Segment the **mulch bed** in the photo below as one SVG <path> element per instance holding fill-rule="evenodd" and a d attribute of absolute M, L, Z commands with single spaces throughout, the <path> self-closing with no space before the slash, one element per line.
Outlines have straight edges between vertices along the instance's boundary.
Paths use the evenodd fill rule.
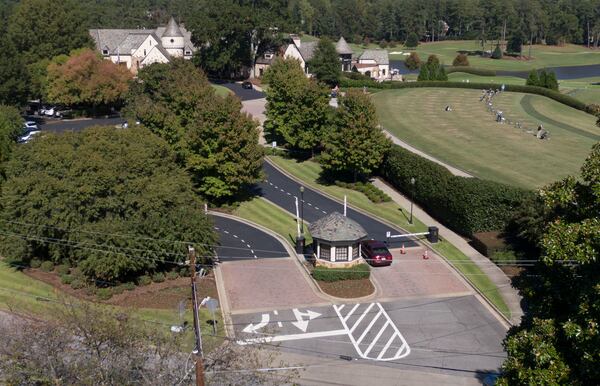
<path fill-rule="evenodd" d="M 349 299 L 367 296 L 373 293 L 375 289 L 371 281 L 368 279 L 352 280 L 347 280 L 332 282 L 316 281 L 322 290 L 322 291 L 332 296 Z"/>
<path fill-rule="evenodd" d="M 152 283 L 146 286 L 136 286 L 134 290 L 113 295 L 109 300 L 100 302 L 94 294 L 89 294 L 85 288 L 76 290 L 67 285 L 62 283 L 58 274 L 29 268 L 22 271 L 28 276 L 46 283 L 63 292 L 80 299 L 90 301 L 125 307 L 144 308 L 171 309 L 175 310 L 178 306 L 181 300 L 186 300 L 186 304 L 191 299 L 190 280 L 188 277 L 182 277 L 172 280 L 166 280 L 161 283 Z M 197 278 L 197 286 L 200 299 L 209 296 L 218 300 L 218 295 L 214 275 L 212 272 L 206 276 L 201 278 Z"/>

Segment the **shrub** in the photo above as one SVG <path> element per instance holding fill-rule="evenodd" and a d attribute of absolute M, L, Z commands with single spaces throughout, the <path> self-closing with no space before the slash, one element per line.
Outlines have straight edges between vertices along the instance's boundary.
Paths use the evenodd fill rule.
<path fill-rule="evenodd" d="M 383 49 L 387 48 L 388 46 L 388 42 L 384 39 L 379 42 L 379 47 Z"/>
<path fill-rule="evenodd" d="M 409 33 L 406 40 L 405 45 L 408 48 L 415 48 L 417 47 L 419 43 L 419 39 L 418 35 L 414 32 L 410 32 L 412 33 Z"/>
<path fill-rule="evenodd" d="M 500 251 L 494 252 L 490 258 L 494 263 L 515 264 L 518 258 L 517 258 L 514 251 L 510 250 L 503 250 L 505 251 Z"/>
<path fill-rule="evenodd" d="M 114 295 L 122 294 L 126 289 L 123 283 L 119 285 L 112 288 L 112 291 Z"/>
<path fill-rule="evenodd" d="M 411 52 L 409 56 L 406 58 L 405 63 L 406 67 L 410 70 L 414 70 L 418 69 L 421 65 L 421 60 L 419 56 L 416 52 Z"/>
<path fill-rule="evenodd" d="M 469 66 L 469 63 L 467 55 L 460 53 L 455 57 L 455 58 L 453 62 L 453 66 Z"/>
<path fill-rule="evenodd" d="M 96 295 L 99 300 L 104 300 L 102 301 L 108 300 L 113 296 L 113 292 L 112 288 L 100 288 L 96 290 Z"/>
<path fill-rule="evenodd" d="M 152 275 L 152 281 L 156 283 L 160 283 L 165 281 L 165 275 L 162 273 L 158 272 Z"/>
<path fill-rule="evenodd" d="M 415 193 L 413 199 L 421 205 L 434 217 L 458 233 L 469 236 L 475 233 L 488 231 L 503 230 L 520 203 L 534 193 L 529 191 L 496 182 L 474 178 L 467 178 L 454 176 L 444 167 L 408 151 L 394 144 L 385 158 L 379 173 L 391 184 L 411 198 L 413 194 L 409 179 L 416 176 Z"/>
<path fill-rule="evenodd" d="M 170 271 L 168 272 L 167 272 L 166 276 L 168 280 L 173 280 L 178 278 L 179 276 L 178 272 L 174 271 Z"/>
<path fill-rule="evenodd" d="M 371 80 L 371 78 L 361 73 L 356 71 L 354 71 L 350 72 L 344 73 L 344 77 L 351 79 L 358 80 Z"/>
<path fill-rule="evenodd" d="M 492 53 L 491 58 L 494 59 L 502 59 L 503 53 L 501 48 L 499 44 L 497 44 L 496 47 Z"/>
<path fill-rule="evenodd" d="M 50 261 L 44 261 L 41 265 L 40 267 L 42 271 L 47 272 L 52 272 L 54 269 L 54 264 Z"/>
<path fill-rule="evenodd" d="M 73 278 L 72 282 L 70 284 L 72 289 L 76 290 L 84 288 L 86 285 L 84 280 L 77 278 Z"/>
<path fill-rule="evenodd" d="M 152 280 L 149 275 L 143 275 L 138 278 L 138 284 L 142 286 L 145 286 L 151 284 Z"/>
<path fill-rule="evenodd" d="M 438 56 L 434 54 L 431 55 L 430 54 L 427 60 L 427 64 L 429 64 L 440 65 L 440 61 Z"/>
<path fill-rule="evenodd" d="M 40 268 L 41 264 L 42 266 L 42 261 L 38 259 L 32 259 L 29 264 L 31 268 Z"/>
<path fill-rule="evenodd" d="M 350 183 L 339 181 L 335 181 L 336 185 L 341 187 L 358 191 L 366 195 L 368 199 L 374 203 L 390 202 L 391 198 L 381 190 L 372 184 L 370 183 L 357 182 L 355 183 Z"/>
<path fill-rule="evenodd" d="M 55 267 L 58 274 L 62 275 L 66 275 L 69 274 L 70 270 L 70 267 L 66 265 L 62 264 Z"/>
<path fill-rule="evenodd" d="M 136 288 L 135 283 L 131 282 L 127 282 L 122 285 L 125 290 L 130 291 L 134 290 Z"/>
<path fill-rule="evenodd" d="M 66 274 L 62 274 L 64 275 L 61 275 L 61 282 L 62 284 L 66 284 L 68 285 L 72 284 L 72 283 L 74 279 L 72 276 Z"/>
<path fill-rule="evenodd" d="M 356 280 L 370 278 L 370 265 L 363 263 L 347 268 L 331 268 L 320 266 L 315 267 L 312 274 L 315 280 L 331 282 L 346 280 Z"/>

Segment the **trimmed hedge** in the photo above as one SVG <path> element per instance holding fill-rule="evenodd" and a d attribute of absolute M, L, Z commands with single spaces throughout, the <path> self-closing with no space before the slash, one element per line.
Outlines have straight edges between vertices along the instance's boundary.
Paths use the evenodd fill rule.
<path fill-rule="evenodd" d="M 487 89 L 497 89 L 500 85 L 492 83 L 459 82 L 443 81 L 396 82 L 395 81 L 385 82 L 351 80 L 343 77 L 340 82 L 340 87 L 351 88 L 361 88 L 366 87 L 376 89 L 394 89 L 415 88 L 428 87 L 476 89 L 480 90 Z M 558 102 L 582 111 L 592 114 L 592 107 L 577 99 L 568 95 L 563 94 L 557 91 L 535 86 L 505 84 L 505 91 L 535 94 L 550 98 Z"/>
<path fill-rule="evenodd" d="M 370 266 L 364 263 L 347 268 L 330 268 L 323 266 L 316 266 L 312 273 L 314 279 L 319 281 L 332 282 L 346 280 L 355 280 L 366 279 L 370 277 Z"/>
<path fill-rule="evenodd" d="M 500 232 L 494 231 L 496 232 L 482 232 L 474 234 L 471 243 L 472 246 L 482 254 L 487 257 L 491 257 L 494 253 L 501 252 L 505 252 L 508 248 L 508 247 L 505 241 L 501 236 Z"/>
<path fill-rule="evenodd" d="M 468 236 L 480 232 L 503 230 L 520 203 L 534 193 L 523 189 L 487 180 L 454 176 L 444 167 L 417 155 L 395 144 L 385 157 L 384 161 L 380 169 L 380 173 L 388 182 L 421 205 L 433 216 L 450 228 L 459 233 Z M 416 178 L 414 198 L 410 182 L 412 177 Z"/>

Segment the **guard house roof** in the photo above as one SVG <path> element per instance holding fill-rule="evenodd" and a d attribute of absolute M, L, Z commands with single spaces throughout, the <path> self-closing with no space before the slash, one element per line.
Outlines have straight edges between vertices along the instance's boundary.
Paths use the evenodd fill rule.
<path fill-rule="evenodd" d="M 354 241 L 358 241 L 367 237 L 367 233 L 359 223 L 337 212 L 334 212 L 310 224 L 309 230 L 313 238 L 331 242 Z"/>

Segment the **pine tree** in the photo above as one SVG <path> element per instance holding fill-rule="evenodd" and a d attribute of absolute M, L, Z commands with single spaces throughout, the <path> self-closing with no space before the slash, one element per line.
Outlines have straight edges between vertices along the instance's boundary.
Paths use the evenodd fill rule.
<path fill-rule="evenodd" d="M 410 32 L 412 33 L 409 33 L 406 40 L 405 45 L 408 48 L 415 48 L 417 47 L 419 43 L 419 39 L 416 33 L 414 32 Z"/>
<path fill-rule="evenodd" d="M 531 70 L 526 81 L 526 85 L 531 86 L 540 86 L 540 81 L 537 70 L 533 69 L 534 70 Z"/>
<path fill-rule="evenodd" d="M 310 72 L 313 73 L 318 80 L 332 87 L 337 85 L 341 76 L 341 64 L 338 53 L 336 51 L 334 44 L 328 38 L 322 38 L 318 43 L 313 58 L 309 61 L 308 66 L 310 68 Z"/>

